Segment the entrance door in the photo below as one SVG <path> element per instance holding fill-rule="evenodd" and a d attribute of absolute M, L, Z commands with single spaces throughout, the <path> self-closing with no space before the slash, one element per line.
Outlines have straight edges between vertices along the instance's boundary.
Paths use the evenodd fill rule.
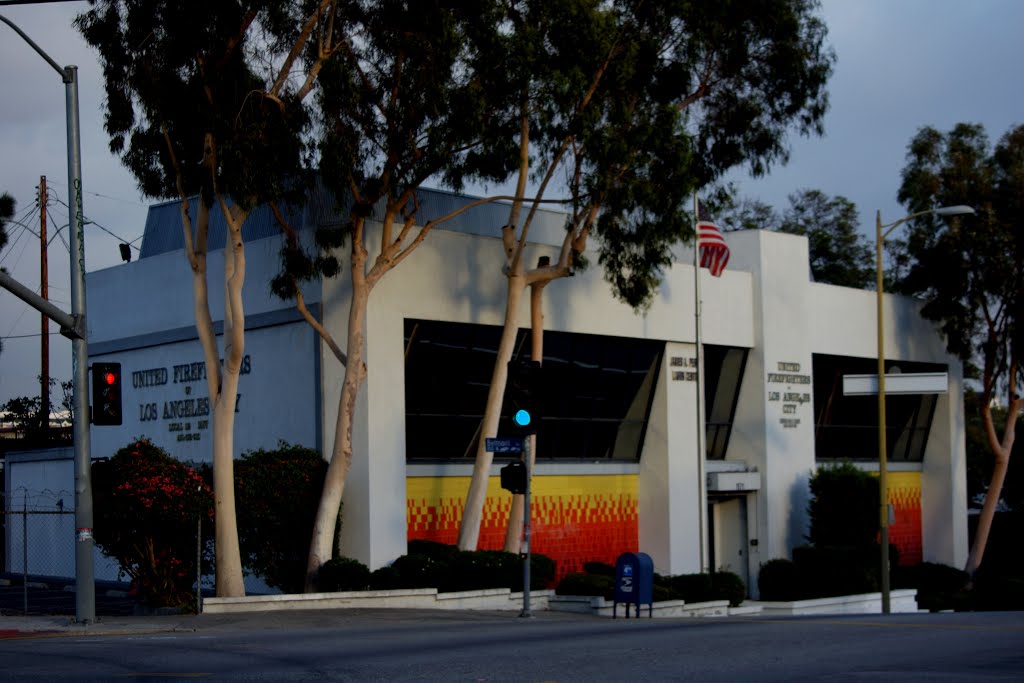
<path fill-rule="evenodd" d="M 725 498 L 711 497 L 708 502 L 712 512 L 708 515 L 709 525 L 709 550 L 712 569 L 732 572 L 740 577 L 749 590 L 750 586 L 749 577 L 747 511 L 747 497 L 744 495 Z"/>

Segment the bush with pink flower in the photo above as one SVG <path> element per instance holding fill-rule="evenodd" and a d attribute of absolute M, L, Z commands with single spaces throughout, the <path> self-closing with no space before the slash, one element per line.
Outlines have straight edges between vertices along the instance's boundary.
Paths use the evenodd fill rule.
<path fill-rule="evenodd" d="M 104 554 L 118 561 L 122 577 L 129 577 L 140 600 L 148 606 L 187 608 L 195 603 L 194 585 L 197 573 L 197 528 L 199 521 L 207 531 L 212 528 L 213 498 L 210 487 L 195 470 L 145 439 L 139 439 L 119 450 L 111 459 L 95 461 L 92 468 L 94 507 L 94 535 L 96 544 Z M 212 555 L 210 543 L 203 543 L 201 560 L 208 571 Z"/>

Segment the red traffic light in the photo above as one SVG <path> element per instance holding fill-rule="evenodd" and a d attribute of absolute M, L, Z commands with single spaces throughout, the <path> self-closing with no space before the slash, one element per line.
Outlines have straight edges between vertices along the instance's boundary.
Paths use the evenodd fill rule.
<path fill-rule="evenodd" d="M 98 362 L 92 364 L 92 423 L 97 426 L 118 425 L 123 424 L 122 385 L 121 363 Z"/>

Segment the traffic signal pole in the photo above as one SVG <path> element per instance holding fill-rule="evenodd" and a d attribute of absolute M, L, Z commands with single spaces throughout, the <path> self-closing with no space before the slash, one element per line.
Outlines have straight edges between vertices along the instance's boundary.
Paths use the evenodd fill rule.
<path fill-rule="evenodd" d="M 0 15 L 0 20 L 20 35 L 60 76 L 65 85 L 66 103 L 69 203 L 71 231 L 71 315 L 65 313 L 15 281 L 4 273 L 0 273 L 0 284 L 61 325 L 61 334 L 72 340 L 73 391 L 73 426 L 75 497 L 76 621 L 80 623 L 95 622 L 95 590 L 93 556 L 93 502 L 92 498 L 88 392 L 88 354 L 86 338 L 86 315 L 84 235 L 77 66 L 61 67 L 14 23 Z"/>
<path fill-rule="evenodd" d="M 530 564 L 531 552 L 530 548 L 531 526 L 530 520 L 531 516 L 531 483 L 532 476 L 531 457 L 531 445 L 533 441 L 533 435 L 529 435 L 523 438 L 523 455 L 526 468 L 526 480 L 524 496 L 524 518 L 522 552 L 523 556 L 523 573 L 524 579 L 523 606 L 519 617 L 532 617 L 530 605 L 530 591 L 531 577 Z"/>

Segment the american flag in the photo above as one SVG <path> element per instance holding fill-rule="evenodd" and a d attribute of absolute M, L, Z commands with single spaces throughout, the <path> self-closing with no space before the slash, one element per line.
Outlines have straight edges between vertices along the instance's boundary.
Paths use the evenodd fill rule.
<path fill-rule="evenodd" d="M 698 239 L 697 243 L 699 251 L 701 267 L 708 268 L 713 276 L 718 277 L 722 274 L 728 262 L 730 255 L 730 251 L 718 227 L 708 220 L 700 220 L 697 224 Z"/>

